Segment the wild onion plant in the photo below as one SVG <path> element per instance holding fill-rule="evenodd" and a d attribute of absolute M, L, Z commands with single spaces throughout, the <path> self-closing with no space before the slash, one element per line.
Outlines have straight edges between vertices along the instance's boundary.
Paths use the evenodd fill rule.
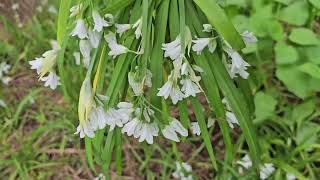
<path fill-rule="evenodd" d="M 217 177 L 225 177 L 234 173 L 230 168 L 234 165 L 236 149 L 231 138 L 231 131 L 234 127 L 239 125 L 248 146 L 250 157 L 246 156 L 239 164 L 246 168 L 253 166 L 258 169 L 260 161 L 259 147 L 251 117 L 254 110 L 253 102 L 248 81 L 250 65 L 241 56 L 241 51 L 246 45 L 258 41 L 251 32 L 237 32 L 218 3 L 213 0 L 117 0 L 96 1 L 84 0 L 75 2 L 68 0 L 63 0 L 60 5 L 57 32 L 57 43 L 53 44 L 53 49 L 46 52 L 40 57 L 30 62 L 32 69 L 36 70 L 39 76 L 39 80 L 44 81 L 44 85 L 54 89 L 60 85 L 65 97 L 72 102 L 77 98 L 79 123 L 75 133 L 85 140 L 86 154 L 90 167 L 94 169 L 94 163 L 99 164 L 107 175 L 114 154 L 118 174 L 122 175 L 122 156 L 121 147 L 124 139 L 131 135 L 145 147 L 158 142 L 156 140 L 162 137 L 174 145 L 182 140 L 187 142 L 191 133 L 202 137 L 211 161 L 213 170 Z M 208 130 L 214 122 L 218 123 L 225 145 L 225 156 L 222 161 L 216 158 L 214 146 L 211 142 L 211 135 Z M 191 167 L 177 158 L 176 172 L 172 175 L 176 178 L 192 179 Z M 271 164 L 266 164 L 265 171 L 261 178 L 269 176 L 274 169 Z M 171 108 L 179 109 L 179 115 L 175 116 L 169 112 Z M 199 97 L 204 97 L 209 105 L 204 105 L 199 101 Z M 190 106 L 195 114 L 195 118 L 188 117 Z M 73 81 L 78 79 L 82 81 L 81 89 Z M 216 120 L 205 121 L 208 114 Z M 70 68 L 78 68 L 70 74 Z M 72 63 L 74 55 L 76 62 Z"/>

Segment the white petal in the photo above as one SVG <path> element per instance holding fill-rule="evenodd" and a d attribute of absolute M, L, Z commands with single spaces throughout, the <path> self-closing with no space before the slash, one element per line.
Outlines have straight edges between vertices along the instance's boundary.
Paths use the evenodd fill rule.
<path fill-rule="evenodd" d="M 71 32 L 71 36 L 77 36 L 81 39 L 88 38 L 87 29 L 83 20 L 82 19 L 78 19 L 75 27 L 73 31 Z"/>
<path fill-rule="evenodd" d="M 198 123 L 199 122 L 192 122 L 191 125 L 191 129 L 193 134 L 199 136 L 201 133 L 200 127 Z"/>
<path fill-rule="evenodd" d="M 41 80 L 45 82 L 44 86 L 46 87 L 50 86 L 49 87 L 54 90 L 54 88 L 55 90 L 57 86 L 60 85 L 60 81 L 59 83 L 60 78 L 57 76 L 55 72 L 50 72 L 48 76 L 42 78 Z"/>
<path fill-rule="evenodd" d="M 180 142 L 180 141 L 176 133 L 173 128 L 169 125 L 167 125 L 163 130 L 162 128 L 162 133 L 164 137 L 171 140 L 176 142 Z"/>
<path fill-rule="evenodd" d="M 88 32 L 89 36 L 89 39 L 92 47 L 94 48 L 98 48 L 100 41 L 101 37 L 101 33 L 98 32 L 93 30 L 94 31 L 90 31 Z"/>
<path fill-rule="evenodd" d="M 110 26 L 109 23 L 102 18 L 98 11 L 94 10 L 92 13 L 92 14 L 94 21 L 94 29 L 92 30 L 99 32 L 101 32 L 103 28 L 103 27 L 107 27 Z"/>

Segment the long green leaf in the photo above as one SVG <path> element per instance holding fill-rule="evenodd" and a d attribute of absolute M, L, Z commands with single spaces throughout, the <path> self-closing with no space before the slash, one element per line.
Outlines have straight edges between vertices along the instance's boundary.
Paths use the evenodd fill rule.
<path fill-rule="evenodd" d="M 57 32 L 57 40 L 59 45 L 61 46 L 64 38 L 67 31 L 67 26 L 69 15 L 69 11 L 71 3 L 72 0 L 60 0 L 60 4 L 58 17 Z"/>
<path fill-rule="evenodd" d="M 208 132 L 206 123 L 200 102 L 195 98 L 191 98 L 191 100 L 194 112 L 195 112 L 196 118 L 199 124 L 201 132 L 201 135 L 203 139 L 207 149 L 211 162 L 215 170 L 218 170 L 217 162 L 214 153 L 213 148 L 211 143 L 211 139 Z"/>

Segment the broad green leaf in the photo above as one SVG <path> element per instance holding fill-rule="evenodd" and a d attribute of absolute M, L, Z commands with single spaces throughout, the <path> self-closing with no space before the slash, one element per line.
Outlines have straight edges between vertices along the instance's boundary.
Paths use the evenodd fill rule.
<path fill-rule="evenodd" d="M 309 1 L 312 5 L 318 9 L 320 9 L 320 1 L 318 0 L 309 0 Z"/>
<path fill-rule="evenodd" d="M 311 122 L 307 122 L 309 123 L 305 123 L 301 126 L 300 127 L 297 132 L 296 140 L 298 145 L 301 146 L 311 145 L 317 142 L 319 138 L 319 134 L 318 133 L 320 132 L 320 128 L 318 124 Z"/>
<path fill-rule="evenodd" d="M 300 0 L 296 1 L 292 4 L 291 4 L 287 7 L 281 10 L 279 17 L 279 19 L 290 24 L 294 25 L 301 26 L 307 23 L 309 17 L 309 13 L 308 4 L 305 0 Z"/>
<path fill-rule="evenodd" d="M 313 77 L 316 78 L 320 79 L 320 67 L 312 63 L 306 63 L 304 64 L 300 66 L 299 65 L 299 70 L 307 74 L 308 74 Z"/>
<path fill-rule="evenodd" d="M 283 42 L 280 42 L 276 44 L 275 48 L 275 52 L 276 60 L 277 64 L 292 64 L 296 62 L 298 60 L 299 56 L 299 55 L 295 48 Z"/>
<path fill-rule="evenodd" d="M 282 67 L 278 67 L 277 71 L 276 72 L 277 77 L 283 82 L 288 89 L 290 91 L 296 95 L 301 98 L 305 98 L 311 95 L 316 91 L 320 91 L 320 80 L 316 79 L 314 79 L 310 76 L 302 72 L 294 65 L 292 66 Z"/>
<path fill-rule="evenodd" d="M 302 49 L 303 52 L 308 60 L 309 61 L 315 64 L 320 65 L 320 50 L 319 52 L 320 46 L 313 46 L 311 47 L 304 47 L 304 49 Z"/>
<path fill-rule="evenodd" d="M 281 23 L 275 20 L 271 20 L 268 24 L 268 32 L 270 36 L 274 40 L 279 41 L 284 39 L 285 37 L 284 31 Z"/>
<path fill-rule="evenodd" d="M 245 45 L 241 37 L 232 24 L 229 20 L 224 11 L 217 5 L 215 1 L 198 0 L 194 0 L 194 1 L 200 8 L 207 17 L 209 21 L 221 36 L 236 50 L 240 50 L 244 48 L 246 46 Z"/>
<path fill-rule="evenodd" d="M 298 124 L 299 127 L 301 123 L 305 121 L 308 116 L 309 116 L 314 112 L 315 108 L 315 104 L 312 100 L 308 100 L 310 101 L 305 102 L 294 107 L 291 118 L 292 122 L 297 122 Z"/>
<path fill-rule="evenodd" d="M 312 30 L 305 28 L 297 28 L 293 29 L 289 37 L 289 38 L 291 41 L 300 45 L 315 45 L 319 44 L 319 41 L 317 36 Z"/>
<path fill-rule="evenodd" d="M 266 5 L 268 6 L 265 6 L 258 11 L 252 15 L 251 16 L 249 20 L 250 24 L 250 30 L 252 30 L 256 36 L 264 37 L 268 35 L 269 35 L 269 23 L 273 17 L 272 10 L 273 7 L 270 5 Z"/>
<path fill-rule="evenodd" d="M 275 115 L 275 109 L 277 104 L 277 100 L 273 97 L 270 95 L 263 92 L 258 92 L 256 95 L 254 100 L 255 104 L 255 113 L 256 117 L 255 121 L 260 122 L 261 122 L 274 115 Z"/>

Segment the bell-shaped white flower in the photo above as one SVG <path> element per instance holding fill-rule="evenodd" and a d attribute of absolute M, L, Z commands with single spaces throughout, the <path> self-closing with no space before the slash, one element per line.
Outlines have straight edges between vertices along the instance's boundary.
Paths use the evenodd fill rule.
<path fill-rule="evenodd" d="M 142 18 L 138 19 L 138 21 L 134 24 L 133 24 L 132 28 L 136 29 L 135 32 L 136 39 L 139 39 L 142 35 Z"/>
<path fill-rule="evenodd" d="M 260 179 L 263 180 L 267 179 L 272 175 L 275 170 L 274 165 L 271 163 L 267 163 L 265 164 L 261 167 L 260 168 Z"/>
<path fill-rule="evenodd" d="M 130 29 L 131 29 L 131 24 L 115 24 L 116 29 L 116 33 L 118 33 L 120 37 L 121 37 L 123 33 L 124 33 Z"/>
<path fill-rule="evenodd" d="M 125 102 L 120 102 L 120 104 L 119 102 L 117 106 L 118 108 L 117 112 L 119 115 L 119 117 L 124 125 L 126 123 L 131 119 L 131 115 L 134 111 L 133 106 L 131 103 Z"/>
<path fill-rule="evenodd" d="M 168 124 L 170 125 L 166 125 L 164 129 L 162 129 L 162 133 L 164 137 L 171 140 L 176 142 L 180 142 L 179 138 L 178 137 L 177 133 L 184 137 L 188 136 L 188 132 L 177 119 L 172 119 L 172 121 Z"/>
<path fill-rule="evenodd" d="M 176 170 L 174 171 L 172 175 L 175 179 L 188 180 L 193 180 L 192 173 L 192 169 L 191 165 L 188 164 L 184 162 L 183 163 L 177 162 L 176 163 Z"/>
<path fill-rule="evenodd" d="M 70 17 L 73 17 L 78 15 L 81 11 L 83 7 L 83 5 L 81 2 L 80 4 L 74 5 L 74 6 L 70 8 Z"/>
<path fill-rule="evenodd" d="M 230 112 L 227 111 L 226 114 L 226 119 L 229 125 L 229 127 L 233 129 L 235 124 L 239 125 L 238 119 L 236 117 L 234 113 Z"/>
<path fill-rule="evenodd" d="M 295 175 L 291 173 L 287 173 L 286 176 L 287 180 L 296 180 L 297 179 Z"/>
<path fill-rule="evenodd" d="M 173 60 L 176 60 L 180 58 L 182 53 L 181 48 L 181 41 L 180 34 L 175 40 L 169 43 L 164 44 L 162 45 L 162 49 L 165 51 L 164 56 L 165 57 L 169 57 Z"/>
<path fill-rule="evenodd" d="M 246 68 L 250 66 L 246 61 L 245 62 L 238 52 L 228 47 L 223 47 L 224 51 L 228 54 L 231 59 L 232 63 L 229 70 L 229 75 L 230 73 L 231 78 L 233 78 L 237 76 L 238 73 L 242 78 L 247 79 L 249 75 L 246 71 L 248 69 Z"/>
<path fill-rule="evenodd" d="M 243 168 L 248 169 L 252 167 L 252 162 L 249 156 L 246 154 L 242 159 L 237 161 L 236 163 L 242 166 Z"/>
<path fill-rule="evenodd" d="M 201 53 L 204 49 L 204 48 L 208 47 L 209 51 L 212 53 L 214 52 L 217 46 L 217 43 L 215 39 L 209 38 L 196 38 L 198 39 L 191 41 L 195 44 L 192 46 L 192 50 L 196 52 L 199 56 Z"/>
<path fill-rule="evenodd" d="M 159 89 L 159 93 L 158 91 L 157 96 L 161 96 L 165 98 L 166 99 L 170 96 L 173 103 L 174 104 L 175 104 L 179 101 L 180 101 L 184 98 L 184 94 L 181 91 L 177 83 L 176 84 L 177 78 L 175 72 L 171 72 L 170 76 L 168 77 L 168 81 L 160 88 Z"/>
<path fill-rule="evenodd" d="M 93 138 L 95 135 L 94 131 L 88 122 L 83 123 L 81 126 L 79 123 L 79 127 L 78 125 L 76 132 L 73 134 L 79 134 L 80 136 L 80 138 L 85 138 L 83 137 L 87 136 L 91 138 Z"/>
<path fill-rule="evenodd" d="M 89 67 L 91 56 L 90 57 L 91 48 L 92 50 L 91 44 L 89 40 L 80 40 L 79 45 L 80 51 L 84 59 L 83 60 L 84 65 L 87 69 Z"/>
<path fill-rule="evenodd" d="M 134 135 L 135 131 L 135 130 L 137 126 L 140 122 L 138 118 L 135 118 L 133 119 L 126 124 L 124 126 L 122 129 L 122 133 L 124 133 L 125 134 L 126 132 L 129 137 L 133 135 Z"/>
<path fill-rule="evenodd" d="M 102 106 L 97 106 L 99 107 L 94 107 L 90 113 L 90 125 L 94 131 L 96 130 L 105 128 L 106 124 L 106 113 L 103 108 Z"/>
<path fill-rule="evenodd" d="M 35 60 L 29 61 L 30 66 L 31 64 L 31 69 L 33 69 L 37 71 L 37 74 L 39 74 L 41 69 L 42 65 L 43 58 L 42 57 L 40 58 L 36 58 Z"/>
<path fill-rule="evenodd" d="M 116 126 L 119 127 L 123 127 L 124 123 L 123 124 L 121 117 L 120 119 L 120 115 L 116 109 L 112 108 L 110 108 L 106 113 L 106 124 L 110 126 L 110 131 L 112 131 Z"/>
<path fill-rule="evenodd" d="M 159 132 L 158 126 L 154 123 L 140 123 L 140 124 L 135 130 L 135 138 L 138 138 L 139 136 L 139 142 L 141 142 L 145 141 L 149 144 L 153 144 L 153 138 L 154 136 L 158 136 L 158 130 Z"/>
<path fill-rule="evenodd" d="M 188 78 L 184 79 L 183 79 L 180 81 L 182 85 L 182 89 L 181 87 L 182 92 L 184 92 L 184 97 L 188 97 L 191 96 L 196 97 L 196 94 L 201 92 L 201 89 L 200 91 L 199 86 Z"/>
<path fill-rule="evenodd" d="M 91 47 L 94 48 L 98 48 L 101 38 L 102 35 L 100 35 L 102 34 L 96 31 L 90 31 L 88 32 L 90 43 L 91 43 Z"/>
<path fill-rule="evenodd" d="M 51 71 L 53 72 L 50 72 L 48 76 L 41 78 L 42 79 L 40 80 L 45 82 L 44 86 L 47 87 L 49 87 L 54 90 L 55 89 L 56 89 L 58 85 L 60 85 L 59 79 L 60 81 L 60 79 L 55 72 Z"/>
<path fill-rule="evenodd" d="M 94 10 L 93 9 L 92 15 L 94 22 L 94 29 L 92 30 L 99 32 L 101 32 L 103 28 L 104 27 L 108 27 L 112 24 L 110 24 L 102 17 L 101 16 L 98 11 Z"/>
<path fill-rule="evenodd" d="M 117 42 L 115 34 L 111 32 L 108 32 L 110 33 L 105 36 L 105 40 L 106 40 L 111 51 L 108 54 L 108 55 L 113 57 L 114 60 L 117 56 L 118 56 L 122 54 L 124 54 L 128 52 L 129 50 L 128 48 L 122 45 L 119 45 Z"/>
<path fill-rule="evenodd" d="M 81 39 L 88 38 L 88 33 L 87 28 L 85 24 L 84 20 L 80 19 L 78 19 L 75 27 L 71 33 L 71 36 L 77 36 Z"/>
<path fill-rule="evenodd" d="M 256 38 L 253 33 L 248 31 L 246 31 L 241 34 L 241 35 L 246 45 L 247 43 L 247 45 L 250 44 L 258 42 L 257 36 Z"/>
<path fill-rule="evenodd" d="M 213 30 L 213 28 L 211 24 L 203 24 L 203 32 L 212 32 Z"/>
<path fill-rule="evenodd" d="M 191 129 L 193 134 L 199 136 L 201 134 L 201 130 L 199 125 L 198 122 L 192 122 L 191 125 Z"/>

